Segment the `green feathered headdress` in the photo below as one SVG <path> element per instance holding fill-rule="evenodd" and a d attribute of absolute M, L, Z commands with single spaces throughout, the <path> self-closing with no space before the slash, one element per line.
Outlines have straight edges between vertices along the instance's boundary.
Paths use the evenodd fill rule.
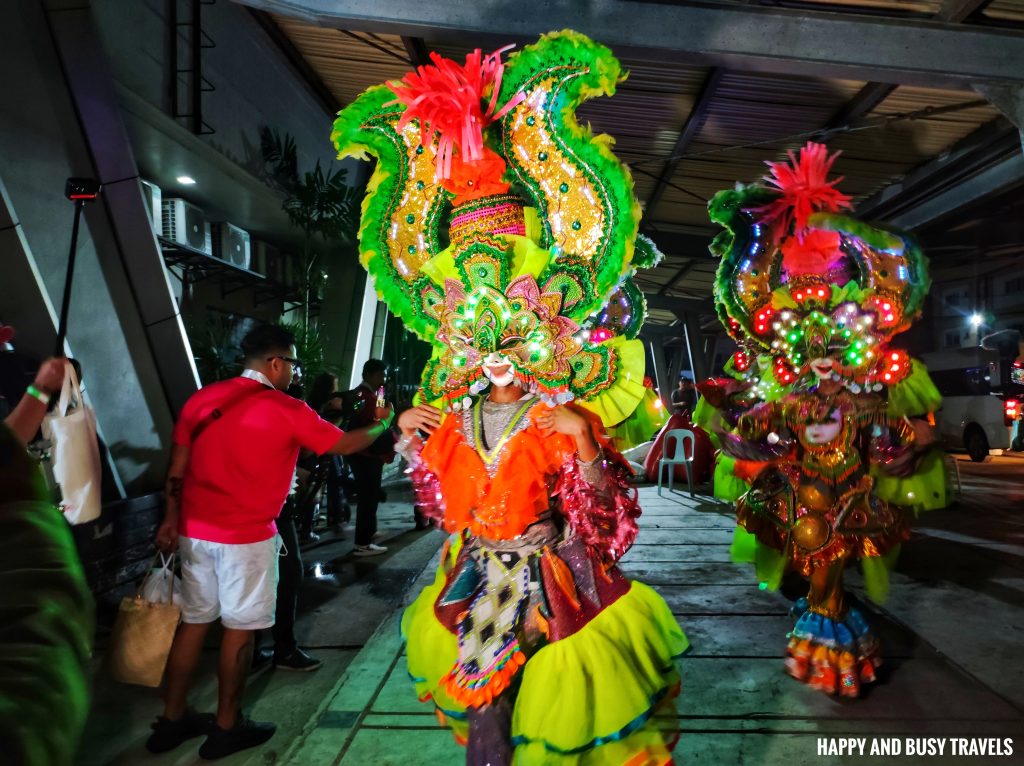
<path fill-rule="evenodd" d="M 395 82 L 370 88 L 338 115 L 331 137 L 341 157 L 373 157 L 378 160 L 367 189 L 360 231 L 360 257 L 383 301 L 416 334 L 436 347 L 423 375 L 424 397 L 458 407 L 485 386 L 481 370 L 482 359 L 499 354 L 513 366 L 518 383 L 552 404 L 574 400 L 598 413 L 608 426 L 628 419 L 644 396 L 644 351 L 636 336 L 647 312 L 642 294 L 632 280 L 635 268 L 652 266 L 661 255 L 649 240 L 638 238 L 639 207 L 628 170 L 612 155 L 610 137 L 595 135 L 576 121 L 575 110 L 588 98 L 612 94 L 624 74 L 610 50 L 575 32 L 564 31 L 547 35 L 501 63 L 501 50 L 486 56 L 474 50 L 463 65 L 432 54 L 431 62 Z"/>

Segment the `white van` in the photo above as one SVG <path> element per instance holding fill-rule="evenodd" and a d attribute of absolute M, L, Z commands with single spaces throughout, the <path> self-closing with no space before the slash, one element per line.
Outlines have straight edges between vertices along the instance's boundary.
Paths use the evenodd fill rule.
<path fill-rule="evenodd" d="M 933 380 L 943 397 L 943 406 L 935 415 L 940 439 L 948 449 L 964 449 L 975 463 L 984 461 L 992 450 L 1008 450 L 1015 446 L 1015 429 L 1019 429 L 1023 397 L 1015 395 L 1022 387 L 1011 379 L 1012 360 L 1003 359 L 996 351 L 975 347 L 925 354 L 923 359 Z"/>

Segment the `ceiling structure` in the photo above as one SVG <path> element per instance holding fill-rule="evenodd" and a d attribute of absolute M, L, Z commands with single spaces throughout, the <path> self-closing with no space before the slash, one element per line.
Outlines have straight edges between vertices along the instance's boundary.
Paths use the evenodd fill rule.
<path fill-rule="evenodd" d="M 707 218 L 706 201 L 718 190 L 763 176 L 766 160 L 779 160 L 811 138 L 843 152 L 833 170 L 844 177 L 841 188 L 854 197 L 857 214 L 922 231 L 941 244 L 941 221 L 957 216 L 959 246 L 939 247 L 937 258 L 960 257 L 974 246 L 965 209 L 983 218 L 987 201 L 996 196 L 1003 207 L 1024 194 L 1020 123 L 1024 112 L 1024 0 L 708 0 L 702 3 L 601 0 L 508 3 L 508 13 L 496 13 L 494 3 L 454 3 L 443 0 L 350 0 L 343 5 L 329 0 L 239 0 L 252 7 L 329 109 L 344 107 L 368 86 L 400 77 L 434 50 L 460 61 L 472 48 L 529 43 L 546 30 L 572 27 L 610 46 L 630 74 L 614 97 L 594 99 L 577 111 L 580 121 L 614 137 L 616 154 L 629 165 L 645 212 L 641 227 L 667 255 L 662 265 L 639 275 L 638 281 L 649 297 L 652 324 L 682 328 L 697 315 L 711 328 L 711 289 L 716 262 L 706 247 L 717 231 Z"/>

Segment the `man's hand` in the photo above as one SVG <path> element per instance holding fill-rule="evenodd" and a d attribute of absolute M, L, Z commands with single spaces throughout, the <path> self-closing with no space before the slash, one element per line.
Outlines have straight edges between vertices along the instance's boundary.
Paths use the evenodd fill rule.
<path fill-rule="evenodd" d="M 375 419 L 383 423 L 386 427 L 390 427 L 392 421 L 394 417 L 394 412 L 390 407 L 384 406 L 386 407 L 375 407 Z"/>
<path fill-rule="evenodd" d="M 39 390 L 52 396 L 60 392 L 62 388 L 66 369 L 70 362 L 64 358 L 51 358 L 44 361 L 36 374 L 33 385 Z"/>
<path fill-rule="evenodd" d="M 178 522 L 177 518 L 166 518 L 158 530 L 155 540 L 155 544 L 158 549 L 165 553 L 172 553 L 177 550 L 179 534 L 178 529 Z"/>
<path fill-rule="evenodd" d="M 430 434 L 440 426 L 441 412 L 438 408 L 425 404 L 406 409 L 398 419 L 398 425 L 403 434 L 410 437 L 421 431 Z"/>

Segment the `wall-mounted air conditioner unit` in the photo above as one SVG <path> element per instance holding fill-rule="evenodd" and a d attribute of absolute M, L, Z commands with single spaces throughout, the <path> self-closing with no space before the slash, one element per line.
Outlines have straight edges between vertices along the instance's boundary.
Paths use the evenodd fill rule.
<path fill-rule="evenodd" d="M 150 220 L 154 233 L 161 236 L 163 233 L 163 227 L 162 218 L 163 214 L 162 203 L 162 193 L 160 187 L 153 183 L 145 180 L 140 180 L 145 205 L 150 216 Z"/>
<path fill-rule="evenodd" d="M 202 210 L 182 199 L 174 198 L 163 200 L 162 208 L 163 212 L 162 225 L 163 236 L 180 244 L 186 245 L 202 252 L 212 255 L 212 241 L 210 225 L 206 220 Z"/>
<path fill-rule="evenodd" d="M 253 259 L 251 268 L 271 281 L 279 283 L 282 281 L 282 259 L 279 250 L 273 246 L 263 241 L 257 241 L 254 248 Z"/>
<path fill-rule="evenodd" d="M 213 255 L 218 258 L 244 269 L 249 269 L 251 261 L 251 251 L 250 234 L 246 231 L 229 223 L 224 222 L 213 224 Z"/>

